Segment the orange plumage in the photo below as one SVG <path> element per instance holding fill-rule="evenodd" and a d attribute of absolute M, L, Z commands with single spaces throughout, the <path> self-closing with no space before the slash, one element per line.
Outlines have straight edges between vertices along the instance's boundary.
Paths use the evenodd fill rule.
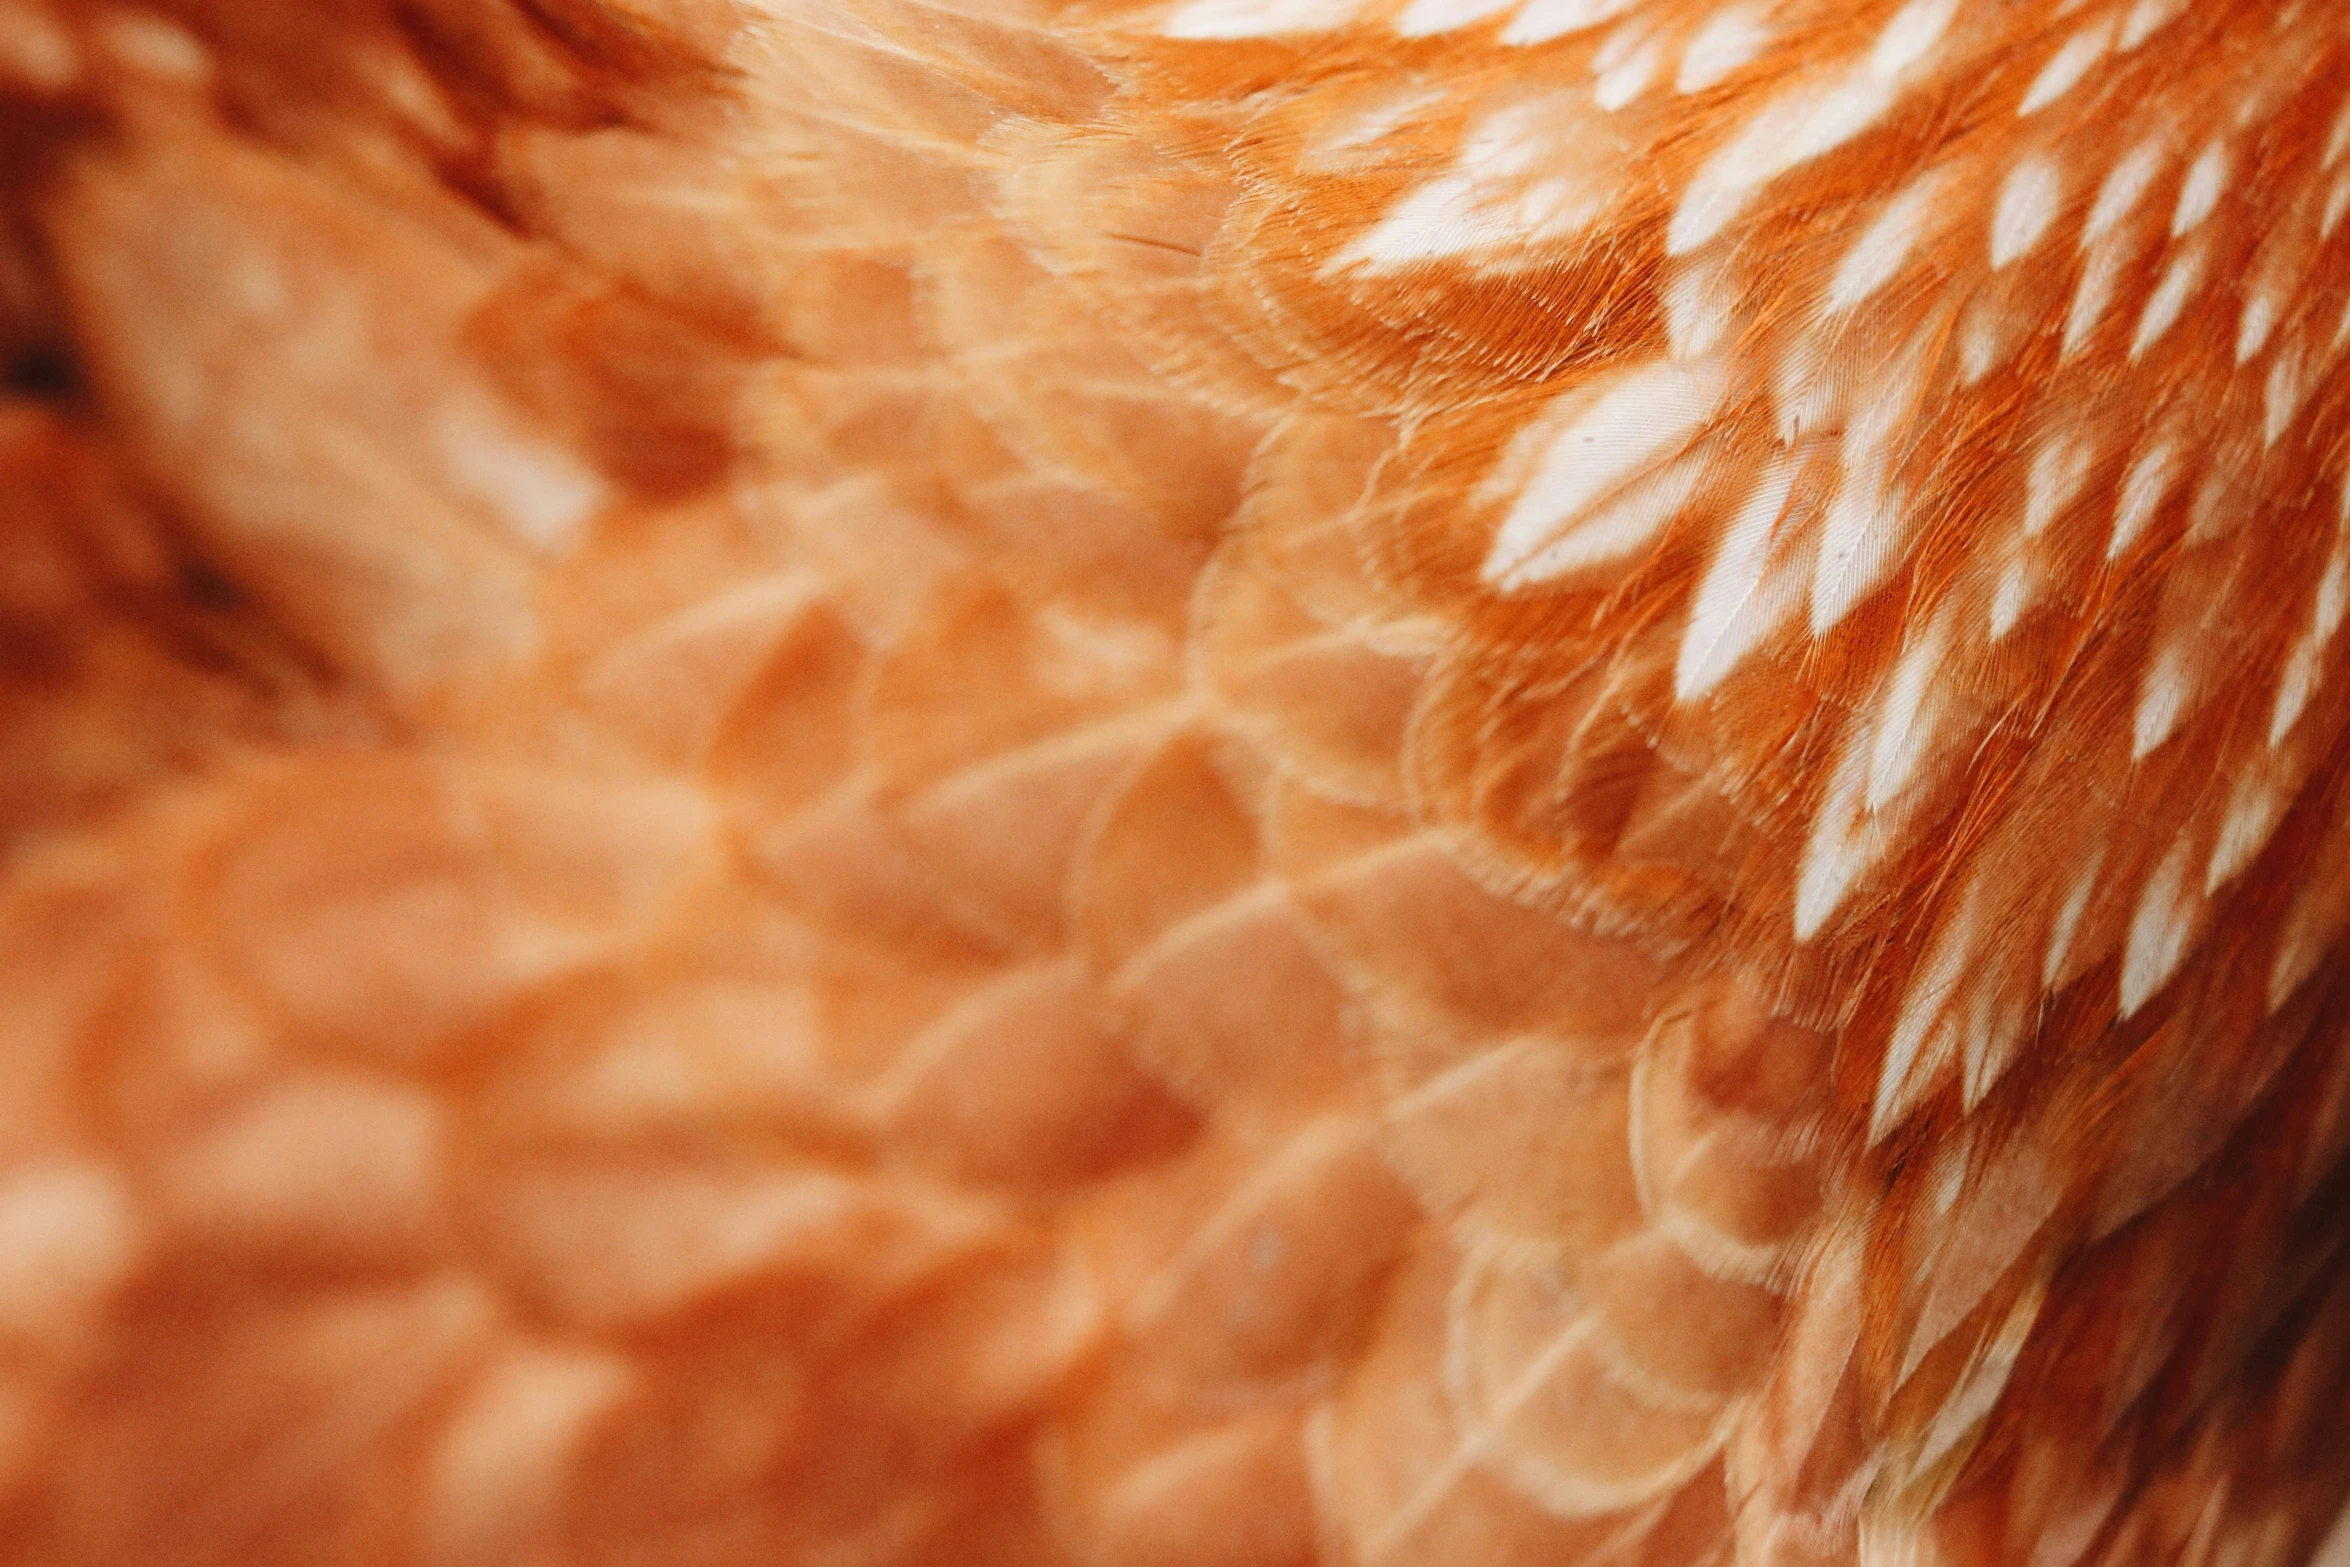
<path fill-rule="evenodd" d="M 2349 1496 L 2350 706 L 2342 623 L 2350 609 L 2350 29 L 2297 0 L 672 0 L 0 0 L 0 344 L 15 367 L 0 418 L 0 1561 L 62 1563 L 895 1563 L 1385 1567 L 2287 1564 L 2313 1560 Z"/>

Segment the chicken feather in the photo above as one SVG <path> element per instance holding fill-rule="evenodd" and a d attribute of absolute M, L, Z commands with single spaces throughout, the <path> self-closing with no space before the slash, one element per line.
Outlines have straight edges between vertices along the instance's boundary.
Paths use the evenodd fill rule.
<path fill-rule="evenodd" d="M 554 0 L 0 0 L 0 452 L 10 536 L 0 598 L 0 1556 L 65 1563 L 1645 1564 L 2302 1563 L 2349 1499 L 2350 687 L 2341 679 L 2350 551 L 2350 28 L 2297 0 Z"/>

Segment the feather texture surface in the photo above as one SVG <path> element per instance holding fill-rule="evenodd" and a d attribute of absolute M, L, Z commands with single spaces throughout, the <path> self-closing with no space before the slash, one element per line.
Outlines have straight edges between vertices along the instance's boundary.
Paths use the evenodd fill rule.
<path fill-rule="evenodd" d="M 2283 1566 L 2313 1560 L 2350 1494 L 2350 653 L 2350 25 L 2297 0 L 333 0 L 0 0 L 0 346 L 9 354 L 0 640 L 0 1559 L 35 1564 L 964 1564 L 1401 1567 Z"/>

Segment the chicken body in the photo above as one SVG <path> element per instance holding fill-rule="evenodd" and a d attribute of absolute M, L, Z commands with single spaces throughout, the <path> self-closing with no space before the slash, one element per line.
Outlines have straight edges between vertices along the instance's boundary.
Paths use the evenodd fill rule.
<path fill-rule="evenodd" d="M 31 1564 L 1099 1564 L 1103 1567 L 2288 1564 L 2310 1560 L 2350 1492 L 2348 719 L 2350 35 L 2336 9 L 2286 0 L 1408 0 L 172 0 L 0 0 L 6 519 L 0 689 L 0 1561 Z"/>

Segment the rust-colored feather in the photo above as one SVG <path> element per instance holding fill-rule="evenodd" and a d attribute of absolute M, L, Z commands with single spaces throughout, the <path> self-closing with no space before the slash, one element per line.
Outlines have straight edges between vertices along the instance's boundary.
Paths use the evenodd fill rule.
<path fill-rule="evenodd" d="M 26 1563 L 1092 1563 L 1107 1567 L 2290 1563 L 2316 1560 L 2350 1493 L 2350 965 L 2350 378 L 2350 30 L 2303 0 L 335 0 L 0 0 L 0 507 L 0 1557 Z"/>

